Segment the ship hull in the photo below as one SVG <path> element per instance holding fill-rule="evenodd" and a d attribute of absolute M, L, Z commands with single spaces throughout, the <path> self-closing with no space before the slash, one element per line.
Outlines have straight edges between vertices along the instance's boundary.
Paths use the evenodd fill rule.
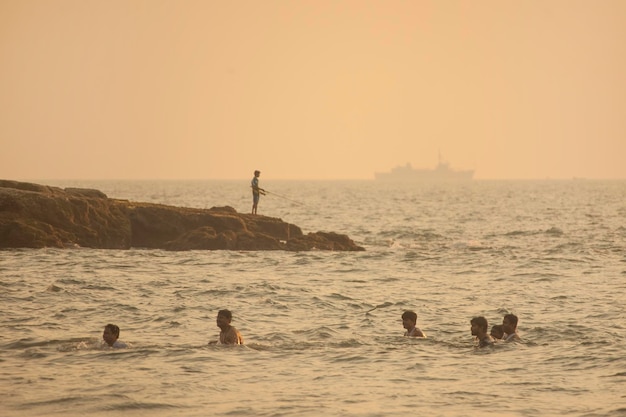
<path fill-rule="evenodd" d="M 452 170 L 446 165 L 440 165 L 436 168 L 431 170 L 425 169 L 413 169 L 408 165 L 405 167 L 396 167 L 390 172 L 375 173 L 375 179 L 381 181 L 402 181 L 406 182 L 423 181 L 464 181 L 473 180 L 474 170 Z"/>

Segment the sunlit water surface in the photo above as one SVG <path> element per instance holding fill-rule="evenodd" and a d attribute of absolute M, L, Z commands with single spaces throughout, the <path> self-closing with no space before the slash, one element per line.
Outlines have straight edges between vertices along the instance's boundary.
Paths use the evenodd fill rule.
<path fill-rule="evenodd" d="M 366 252 L 270 252 L 58 249 L 0 251 L 0 415 L 7 416 L 149 415 L 154 416 L 464 416 L 473 415 L 524 416 L 626 416 L 626 181 L 471 182 L 456 184 L 383 184 L 375 182 L 264 182 L 260 184 L 275 193 L 262 199 L 258 212 L 301 226 L 304 232 L 329 231 L 344 233 L 366 248 Z M 205 208 L 228 205 L 243 213 L 251 210 L 248 184 L 224 181 L 136 182 L 41 181 L 47 185 L 97 188 L 114 198 Z M 508 311 L 517 314 L 522 342 L 478 350 L 473 347 L 469 319 L 480 314 L 496 325 Z M 206 344 L 217 339 L 216 312 L 228 307 L 247 344 L 238 348 Z M 103 326 L 108 322 L 119 324 L 127 350 L 109 350 L 99 347 Z M 415 310 L 427 340 L 404 339 L 400 315 L 406 309 Z"/>

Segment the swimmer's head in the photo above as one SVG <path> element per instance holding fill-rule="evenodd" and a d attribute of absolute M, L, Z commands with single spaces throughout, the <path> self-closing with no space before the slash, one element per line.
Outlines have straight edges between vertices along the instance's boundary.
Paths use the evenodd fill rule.
<path fill-rule="evenodd" d="M 218 327 L 224 330 L 229 328 L 231 320 L 232 320 L 232 314 L 229 310 L 225 309 L 221 310 L 220 309 L 217 315 L 216 322 L 216 323 Z"/>
<path fill-rule="evenodd" d="M 402 315 L 402 319 L 406 319 L 406 318 L 410 319 L 415 322 L 416 322 L 417 318 L 417 314 L 415 312 L 411 311 L 405 311 Z"/>
<path fill-rule="evenodd" d="M 417 319 L 417 315 L 415 312 L 411 311 L 406 311 L 401 315 L 403 322 L 403 327 L 407 329 L 408 330 L 413 328 L 416 324 Z"/>
<path fill-rule="evenodd" d="M 110 346 L 112 346 L 115 342 L 119 338 L 120 330 L 118 326 L 113 324 L 107 324 L 104 329 L 103 336 L 103 340 Z"/>
<path fill-rule="evenodd" d="M 478 328 L 484 333 L 486 333 L 488 328 L 488 323 L 486 318 L 481 316 L 477 317 L 473 317 L 470 322 L 473 328 L 475 326 Z"/>
<path fill-rule="evenodd" d="M 516 315 L 512 314 L 506 314 L 503 319 L 503 321 L 502 325 L 505 333 L 510 334 L 515 333 L 517 327 L 518 319 Z"/>
<path fill-rule="evenodd" d="M 504 335 L 503 325 L 495 325 L 493 326 L 492 326 L 490 334 L 491 336 L 497 339 L 502 339 Z"/>
<path fill-rule="evenodd" d="M 231 311 L 227 310 L 228 309 L 218 310 L 218 317 L 222 316 L 230 321 L 232 320 L 232 315 Z"/>

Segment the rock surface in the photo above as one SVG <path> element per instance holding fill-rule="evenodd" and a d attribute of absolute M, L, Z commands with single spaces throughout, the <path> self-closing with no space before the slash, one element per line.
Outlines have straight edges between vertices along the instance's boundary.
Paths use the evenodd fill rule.
<path fill-rule="evenodd" d="M 75 188 L 63 188 L 0 179 L 0 248 L 42 248 L 46 247 L 65 248 L 85 247 L 107 249 L 149 248 L 171 250 L 274 250 L 307 251 L 311 250 L 358 251 L 364 250 L 345 235 L 321 232 L 304 234 L 299 227 L 276 218 L 259 215 L 241 214 L 231 207 L 214 207 L 210 209 L 199 209 L 133 202 L 109 198 L 99 190 Z"/>

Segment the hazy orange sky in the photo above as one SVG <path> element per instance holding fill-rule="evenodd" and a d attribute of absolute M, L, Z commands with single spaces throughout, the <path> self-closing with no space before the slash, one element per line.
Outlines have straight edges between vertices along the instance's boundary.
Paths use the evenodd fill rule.
<path fill-rule="evenodd" d="M 435 167 L 439 150 L 455 169 L 476 169 L 476 179 L 626 178 L 626 0 L 327 1 L 248 0 L 224 1 L 156 0 L 0 0 L 0 179 L 250 179 L 255 168 L 262 171 L 262 179 L 372 179 L 375 172 L 410 163 L 415 167 Z"/>

